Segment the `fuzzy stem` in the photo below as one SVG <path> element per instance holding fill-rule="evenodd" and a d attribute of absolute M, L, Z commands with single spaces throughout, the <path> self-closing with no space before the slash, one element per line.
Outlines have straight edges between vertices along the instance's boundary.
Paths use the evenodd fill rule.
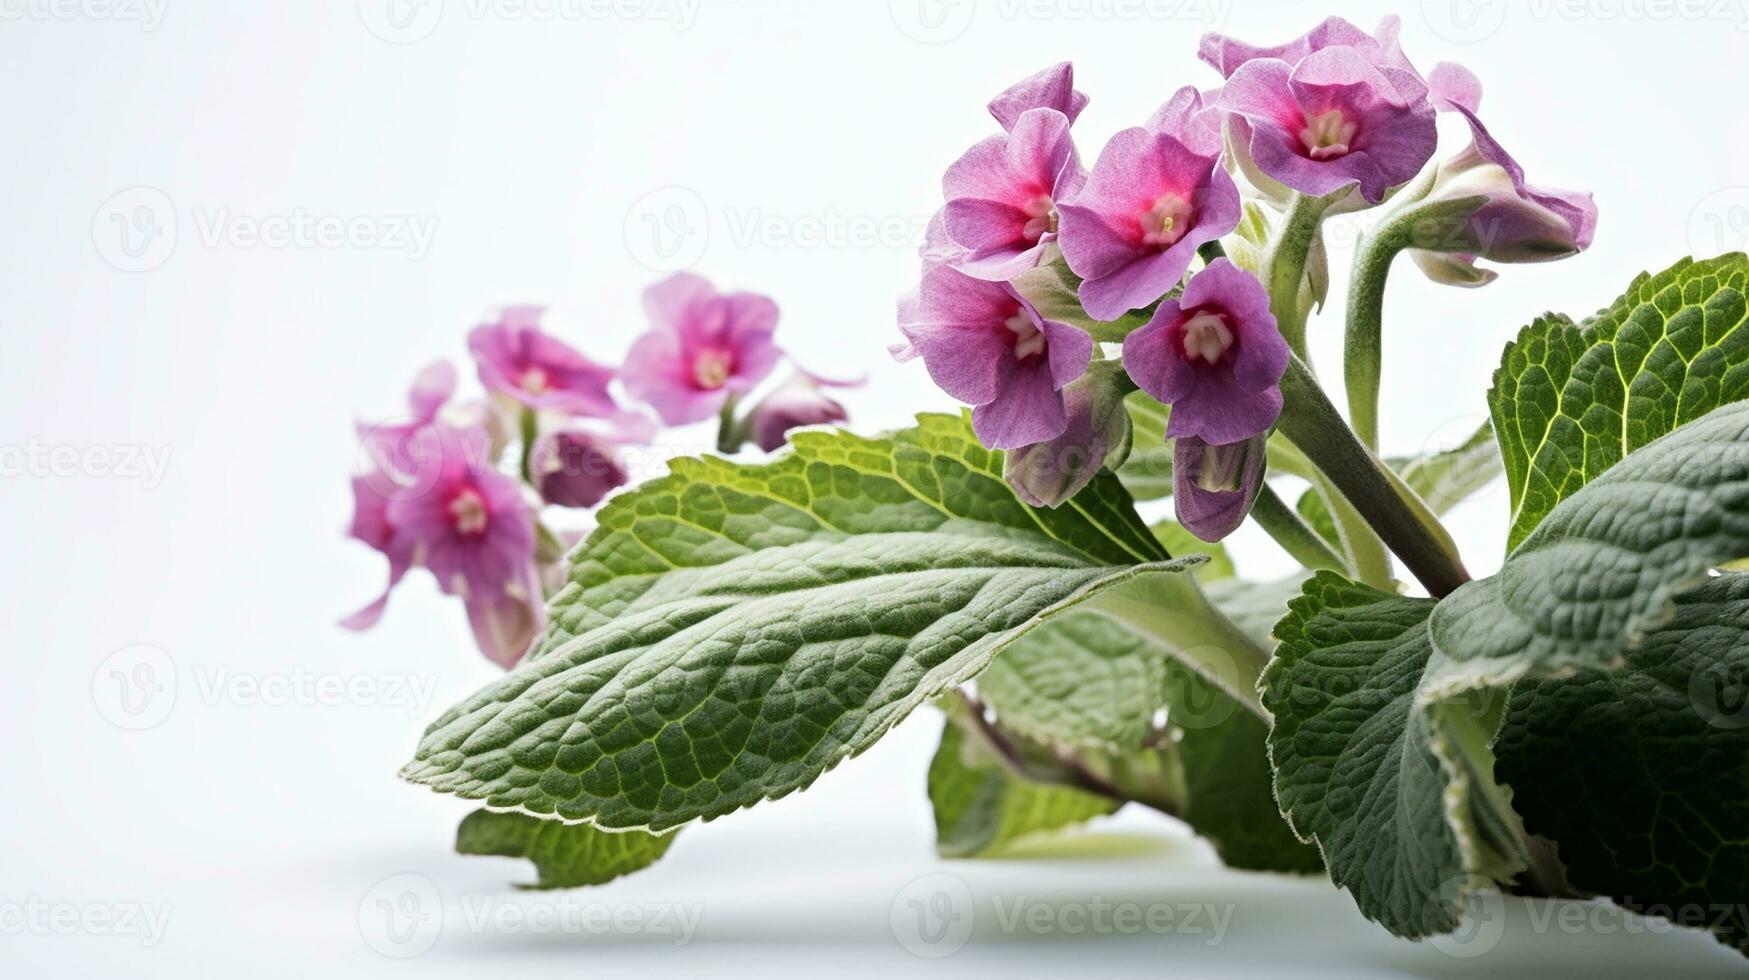
<path fill-rule="evenodd" d="M 1253 505 L 1251 516 L 1288 554 L 1310 570 L 1329 569 L 1346 575 L 1351 573 L 1349 566 L 1269 485 L 1265 484 Z"/>
<path fill-rule="evenodd" d="M 1305 334 L 1306 311 L 1300 302 L 1300 292 L 1310 251 L 1318 236 L 1321 219 L 1333 200 L 1296 194 L 1290 203 L 1265 261 L 1272 314 L 1276 319 L 1278 328 L 1294 353 L 1304 360 L 1308 359 Z"/>
<path fill-rule="evenodd" d="M 1297 358 L 1292 360 L 1281 384 L 1286 405 L 1279 424 L 1280 430 L 1323 472 L 1337 492 L 1331 508 L 1346 503 L 1355 509 L 1434 597 L 1443 597 L 1470 579 L 1448 539 L 1429 529 L 1386 474 L 1384 465 L 1357 439 L 1304 364 Z"/>

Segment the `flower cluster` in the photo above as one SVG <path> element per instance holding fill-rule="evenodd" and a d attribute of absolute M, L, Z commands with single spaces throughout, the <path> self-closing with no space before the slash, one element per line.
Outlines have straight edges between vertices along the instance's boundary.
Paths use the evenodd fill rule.
<path fill-rule="evenodd" d="M 942 390 L 971 406 L 976 435 L 990 448 L 1009 450 L 1008 477 L 1025 500 L 1055 507 L 1086 485 L 1101 468 L 1120 465 L 1130 443 L 1128 412 L 1113 409 L 1137 389 L 1171 408 L 1165 436 L 1175 445 L 1178 516 L 1195 534 L 1216 541 L 1243 520 L 1264 473 L 1262 447 L 1285 407 L 1280 385 L 1297 349 L 1308 295 L 1322 301 L 1321 285 L 1299 269 L 1282 285 L 1266 269 L 1293 217 L 1382 207 L 1381 216 L 1441 217 L 1450 227 L 1401 245 L 1436 281 L 1477 286 L 1494 277 L 1475 261 L 1527 262 L 1571 255 L 1589 246 L 1597 215 L 1588 195 L 1538 189 L 1479 120 L 1480 84 L 1464 67 L 1442 63 L 1424 75 L 1404 56 L 1393 16 L 1371 34 L 1335 17 L 1289 43 L 1263 48 L 1217 34 L 1203 38 L 1199 54 L 1223 79 L 1215 89 L 1179 88 L 1144 124 L 1114 134 L 1087 168 L 1071 132 L 1087 101 L 1066 62 L 1024 79 L 988 104 L 1000 131 L 978 142 L 949 167 L 941 182 L 945 201 L 929 228 L 920 287 L 899 302 L 900 360 L 919 357 Z M 1435 164 L 1440 112 L 1461 115 L 1473 133 L 1473 144 L 1451 160 Z M 1092 369 L 1120 355 L 1122 371 Z M 1323 254 L 1314 222 L 1310 255 Z"/>
<path fill-rule="evenodd" d="M 700 277 L 683 273 L 649 287 L 644 298 L 652 328 L 633 344 L 625 364 L 617 369 L 592 359 L 543 329 L 540 307 L 511 306 L 469 333 L 468 346 L 485 397 L 457 402 L 457 372 L 447 361 L 432 364 L 417 375 L 408 396 L 408 413 L 397 420 L 358 426 L 365 464 L 353 480 L 354 514 L 349 534 L 387 557 L 390 577 L 382 595 L 341 623 L 361 631 L 379 622 L 394 587 L 416 566 L 429 569 L 443 592 L 462 599 L 479 648 L 493 661 L 507 668 L 519 660 L 543 627 L 546 592 L 560 584 L 563 554 L 580 535 L 550 526 L 545 508 L 591 509 L 629 480 L 628 454 L 656 439 L 659 425 L 642 411 L 624 408 L 621 396 L 647 404 L 669 426 L 719 417 L 718 448 L 731 453 L 750 441 L 767 451 L 777 450 L 796 427 L 846 420 L 846 411 L 825 389 L 861 383 L 830 380 L 800 369 L 743 412 L 736 410 L 785 357 L 772 338 L 779 314 L 772 299 L 749 293 L 721 294 Z"/>

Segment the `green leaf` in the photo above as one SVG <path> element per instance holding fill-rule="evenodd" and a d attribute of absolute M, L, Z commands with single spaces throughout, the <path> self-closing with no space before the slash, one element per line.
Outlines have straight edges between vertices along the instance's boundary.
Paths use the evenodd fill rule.
<path fill-rule="evenodd" d="M 655 835 L 640 831 L 609 832 L 585 825 L 538 819 L 521 813 L 479 810 L 467 816 L 458 827 L 456 849 L 461 854 L 527 858 L 537 867 L 538 883 L 519 887 L 542 889 L 570 888 L 602 884 L 653 864 L 665 854 L 677 834 Z"/>
<path fill-rule="evenodd" d="M 1678 617 L 1677 596 L 1706 581 L 1709 567 L 1749 552 L 1749 403 L 1724 407 L 1639 450 L 1555 508 L 1491 579 L 1467 584 L 1439 603 L 1385 594 L 1321 573 L 1275 631 L 1282 641 L 1263 679 L 1263 703 L 1276 720 L 1270 743 L 1279 800 L 1297 832 L 1317 838 L 1335 882 L 1353 890 L 1361 910 L 1401 935 L 1420 936 L 1454 928 L 1465 893 L 1490 880 L 1507 881 L 1526 867 L 1539 874 L 1506 788 L 1495 779 L 1489 743 L 1505 710 L 1504 694 L 1514 683 L 1549 681 L 1627 666 L 1630 651 Z"/>
<path fill-rule="evenodd" d="M 1116 800 L 1071 787 L 1028 781 L 1006 767 L 998 755 L 987 745 L 968 735 L 962 722 L 956 722 L 953 715 L 971 710 L 961 702 L 948 702 L 950 716 L 928 773 L 928 789 L 937 827 L 937 849 L 944 857 L 974 857 L 994 855 L 1021 841 L 1078 826 L 1094 818 L 1115 812 L 1123 804 Z"/>
<path fill-rule="evenodd" d="M 1165 431 L 1170 409 L 1145 392 L 1137 391 L 1125 397 L 1132 426 L 1131 454 L 1117 472 L 1124 486 L 1136 500 L 1154 500 L 1172 496 L 1175 491 L 1173 475 L 1173 446 L 1166 440 Z"/>
<path fill-rule="evenodd" d="M 1633 910 L 1712 930 L 1721 941 L 1749 954 L 1749 687 L 1749 575 L 1726 575 L 1679 596 L 1672 620 L 1629 651 L 1622 670 L 1583 670 L 1568 679 L 1525 682 L 1514 688 L 1506 720 L 1495 747 L 1501 778 L 1515 787 L 1515 802 L 1530 831 L 1556 841 L 1571 884 L 1588 893 L 1602 894 Z"/>
<path fill-rule="evenodd" d="M 1492 782 L 1484 734 L 1488 729 L 1471 704 L 1448 705 L 1426 699 L 1427 676 L 1438 676 L 1426 623 L 1435 601 L 1391 595 L 1322 571 L 1310 579 L 1275 632 L 1282 642 L 1262 682 L 1264 704 L 1275 720 L 1268 742 L 1278 803 L 1301 838 L 1316 841 L 1334 883 L 1351 891 L 1360 910 L 1397 935 L 1415 938 L 1451 931 L 1458 925 L 1467 894 L 1489 881 L 1511 878 L 1525 862 L 1506 795 Z"/>
<path fill-rule="evenodd" d="M 977 680 L 980 696 L 995 708 L 1002 729 L 1039 741 L 1123 757 L 1153 752 L 1158 745 L 1174 746 L 1182 785 L 1176 814 L 1211 841 L 1225 863 L 1237 868 L 1312 873 L 1321 867 L 1316 850 L 1298 842 L 1280 816 L 1271 792 L 1265 745 L 1268 724 L 1186 663 L 1195 661 L 1101 612 L 1095 602 L 1050 622 L 1010 646 Z M 1210 597 L 1267 648 L 1269 627 L 1286 608 L 1286 592 L 1278 585 L 1260 586 L 1230 578 L 1210 585 Z"/>
<path fill-rule="evenodd" d="M 1061 508 L 1034 511 L 1019 502 L 1001 478 L 1002 457 L 979 446 L 962 417 L 924 416 L 916 428 L 873 440 L 839 432 L 798 434 L 791 452 L 759 466 L 711 458 L 673 461 L 671 475 L 616 498 L 597 514 L 600 526 L 574 556 L 570 582 L 552 601 L 548 636 L 518 668 L 444 714 L 429 728 L 404 778 L 489 805 L 620 829 L 665 830 L 804 789 L 829 768 L 866 748 L 922 702 L 977 674 L 1002 647 L 1094 593 L 1139 576 L 1171 578 L 1196 560 L 1169 561 L 1115 479 L 1105 474 Z"/>
<path fill-rule="evenodd" d="M 1203 542 L 1174 521 L 1162 521 L 1155 524 L 1151 529 L 1157 539 L 1170 554 L 1181 557 L 1196 554 L 1207 555 L 1208 561 L 1196 567 L 1192 573 L 1193 577 L 1204 585 L 1233 578 L 1237 571 L 1223 544 Z"/>
<path fill-rule="evenodd" d="M 1749 332 L 1741 328 L 1749 318 L 1749 257 L 1735 253 L 1701 261 L 1686 259 L 1660 274 L 1639 276 L 1623 297 L 1582 325 L 1552 313 L 1535 321 L 1508 347 L 1490 393 L 1490 404 L 1509 482 L 1513 512 L 1508 545 L 1514 548 L 1560 503 L 1636 449 L 1719 406 L 1749 397 Z"/>

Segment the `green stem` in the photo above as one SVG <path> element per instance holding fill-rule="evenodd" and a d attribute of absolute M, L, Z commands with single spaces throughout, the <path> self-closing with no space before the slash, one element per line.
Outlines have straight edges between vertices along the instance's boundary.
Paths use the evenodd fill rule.
<path fill-rule="evenodd" d="M 1385 221 L 1374 233 L 1366 238 L 1357 252 L 1348 296 L 1345 344 L 1345 377 L 1350 416 L 1355 432 L 1368 447 L 1376 450 L 1379 444 L 1378 427 L 1380 379 L 1382 371 L 1382 309 L 1389 271 L 1397 255 L 1406 248 L 1422 247 L 1448 251 L 1463 244 L 1463 224 L 1484 199 L 1474 196 L 1420 204 L 1407 208 Z"/>
<path fill-rule="evenodd" d="M 1327 569 L 1344 574 L 1352 574 L 1347 563 L 1333 551 L 1320 535 L 1309 526 L 1268 484 L 1264 484 L 1251 510 L 1251 517 L 1299 563 L 1311 570 Z"/>
<path fill-rule="evenodd" d="M 1285 406 L 1278 428 L 1322 471 L 1336 491 L 1328 502 L 1340 521 L 1339 508 L 1347 504 L 1359 513 L 1434 597 L 1443 597 L 1470 579 L 1446 536 L 1435 533 L 1423 523 L 1413 506 L 1397 490 L 1382 463 L 1355 436 L 1301 360 L 1293 358 L 1282 383 Z M 1365 577 L 1368 570 L 1357 560 L 1357 571 Z"/>
<path fill-rule="evenodd" d="M 1333 198 L 1319 198 L 1296 194 L 1290 203 L 1264 264 L 1268 274 L 1267 285 L 1271 301 L 1271 311 L 1282 334 L 1295 354 L 1303 360 L 1308 360 L 1305 335 L 1306 309 L 1300 301 L 1301 287 L 1310 250 L 1317 239 L 1323 214 L 1333 202 Z"/>
<path fill-rule="evenodd" d="M 524 407 L 519 415 L 520 441 L 519 473 L 523 482 L 533 485 L 531 462 L 534 445 L 538 437 L 538 419 L 534 411 Z"/>
<path fill-rule="evenodd" d="M 745 441 L 745 433 L 737 421 L 735 415 L 740 396 L 731 392 L 725 399 L 718 416 L 719 424 L 717 438 L 717 450 L 726 455 L 731 455 L 737 452 Z"/>

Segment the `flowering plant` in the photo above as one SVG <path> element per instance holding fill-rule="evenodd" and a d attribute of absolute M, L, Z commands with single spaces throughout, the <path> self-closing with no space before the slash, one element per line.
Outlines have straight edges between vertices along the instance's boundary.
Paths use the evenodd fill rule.
<path fill-rule="evenodd" d="M 1452 932 L 1478 893 L 1604 897 L 1749 949 L 1749 849 L 1739 832 L 1749 814 L 1749 577 L 1733 570 L 1749 553 L 1749 258 L 1736 253 L 1644 275 L 1594 317 L 1539 316 L 1507 347 L 1488 396 L 1492 420 L 1454 450 L 1405 459 L 1378 454 L 1384 283 L 1400 252 L 1438 283 L 1482 287 L 1502 264 L 1567 258 L 1590 246 L 1597 216 L 1589 195 L 1538 188 L 1481 121 L 1481 84 L 1455 64 L 1420 70 L 1399 47 L 1394 18 L 1371 34 L 1335 17 L 1289 43 L 1264 48 L 1212 34 L 1200 46 L 1218 87 L 1179 89 L 1144 124 L 1116 133 L 1085 166 L 1073 130 L 1086 100 L 1065 63 L 1022 80 L 989 103 L 996 126 L 946 171 L 916 290 L 898 303 L 899 359 L 915 358 L 968 411 L 876 437 L 806 431 L 769 462 L 676 458 L 667 475 L 609 499 L 593 531 L 563 562 L 541 625 L 527 493 L 447 456 L 494 445 L 491 425 L 457 435 L 435 418 L 453 379 L 434 368 L 414 388 L 414 424 L 389 428 L 374 472 L 399 484 L 410 460 L 438 459 L 427 500 L 361 507 L 356 534 L 389 556 L 393 577 L 422 562 L 466 602 L 488 653 L 522 663 L 431 725 L 403 777 L 485 805 L 461 826 L 461 850 L 532 858 L 546 887 L 599 883 L 659 859 L 680 828 L 802 789 L 930 700 L 948 717 L 928 782 L 944 856 L 978 857 L 1136 803 L 1184 820 L 1234 868 L 1329 875 L 1371 919 L 1405 938 Z M 769 450 L 791 423 L 840 419 L 808 378 L 766 400 L 777 420 L 739 422 L 724 408 L 771 369 L 772 305 L 682 277 L 650 292 L 654 332 L 637 343 L 619 379 L 672 425 L 724 414 L 725 450 L 752 433 Z M 544 412 L 606 423 L 609 443 L 645 437 L 615 406 L 607 371 L 540 336 L 521 310 L 475 337 L 482 381 L 520 412 L 525 479 L 540 487 Z M 1345 322 L 1345 418 L 1310 363 L 1305 338 L 1327 290 L 1325 220 L 1357 211 L 1376 218 L 1356 257 Z M 1440 515 L 1502 474 L 1511 491 L 1510 552 L 1497 575 L 1473 581 Z M 1240 580 L 1218 542 L 1250 519 L 1305 568 L 1282 583 Z M 546 500 L 592 503 L 623 476 L 566 487 Z M 1438 114 L 1469 131 L 1467 146 L 1439 157 Z M 1177 522 L 1144 523 L 1136 503 L 1171 498 Z"/>

